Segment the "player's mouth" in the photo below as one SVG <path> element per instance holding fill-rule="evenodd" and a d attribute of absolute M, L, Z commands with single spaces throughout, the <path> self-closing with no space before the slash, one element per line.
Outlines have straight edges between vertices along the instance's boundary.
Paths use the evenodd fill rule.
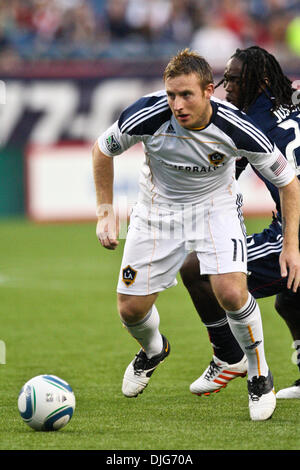
<path fill-rule="evenodd" d="M 182 122 L 186 122 L 189 118 L 189 114 L 177 114 L 177 119 Z"/>

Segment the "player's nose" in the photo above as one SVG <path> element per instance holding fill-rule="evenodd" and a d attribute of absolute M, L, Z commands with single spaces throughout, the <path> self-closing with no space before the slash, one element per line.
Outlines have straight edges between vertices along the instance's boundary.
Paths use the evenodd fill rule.
<path fill-rule="evenodd" d="M 176 97 L 174 101 L 174 111 L 178 111 L 177 112 L 182 110 L 183 108 L 183 102 L 182 98 L 178 97 Z"/>
<path fill-rule="evenodd" d="M 225 91 L 227 92 L 231 92 L 233 89 L 234 85 L 232 81 L 230 79 L 229 82 L 228 80 L 224 86 Z"/>

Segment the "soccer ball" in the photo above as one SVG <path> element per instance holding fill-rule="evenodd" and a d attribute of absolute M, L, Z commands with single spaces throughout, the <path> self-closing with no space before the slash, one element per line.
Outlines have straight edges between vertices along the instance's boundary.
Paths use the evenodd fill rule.
<path fill-rule="evenodd" d="M 18 402 L 18 408 L 23 421 L 32 428 L 38 431 L 55 431 L 64 427 L 70 420 L 75 409 L 75 396 L 72 389 L 68 383 L 56 376 L 52 375 L 39 375 L 26 382 L 19 393 Z"/>

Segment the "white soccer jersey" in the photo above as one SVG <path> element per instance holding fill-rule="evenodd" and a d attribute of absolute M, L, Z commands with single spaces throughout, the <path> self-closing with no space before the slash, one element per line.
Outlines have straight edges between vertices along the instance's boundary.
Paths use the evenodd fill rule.
<path fill-rule="evenodd" d="M 103 134 L 98 139 L 99 148 L 105 155 L 113 157 L 120 154 L 138 142 L 143 142 L 145 159 L 140 178 L 140 201 L 153 204 L 170 203 L 184 204 L 189 203 L 201 203 L 227 186 L 231 192 L 235 192 L 235 158 L 245 157 L 269 180 L 278 187 L 287 185 L 294 178 L 295 173 L 277 148 L 254 123 L 247 115 L 226 102 L 213 98 L 211 100 L 213 114 L 207 126 L 200 130 L 189 130 L 180 126 L 169 108 L 166 92 L 160 91 L 143 97 L 123 111 L 119 119 Z"/>

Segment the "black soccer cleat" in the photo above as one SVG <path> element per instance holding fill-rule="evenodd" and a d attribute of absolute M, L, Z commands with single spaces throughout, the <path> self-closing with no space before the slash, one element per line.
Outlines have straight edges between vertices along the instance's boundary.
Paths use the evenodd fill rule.
<path fill-rule="evenodd" d="M 153 358 L 148 359 L 143 349 L 138 352 L 132 362 L 128 366 L 125 372 L 123 379 L 122 390 L 123 394 L 127 397 L 136 397 L 143 392 L 147 385 L 153 373 L 159 364 L 169 355 L 170 351 L 170 345 L 167 339 L 162 335 L 163 345 L 161 353 L 152 357 Z"/>

